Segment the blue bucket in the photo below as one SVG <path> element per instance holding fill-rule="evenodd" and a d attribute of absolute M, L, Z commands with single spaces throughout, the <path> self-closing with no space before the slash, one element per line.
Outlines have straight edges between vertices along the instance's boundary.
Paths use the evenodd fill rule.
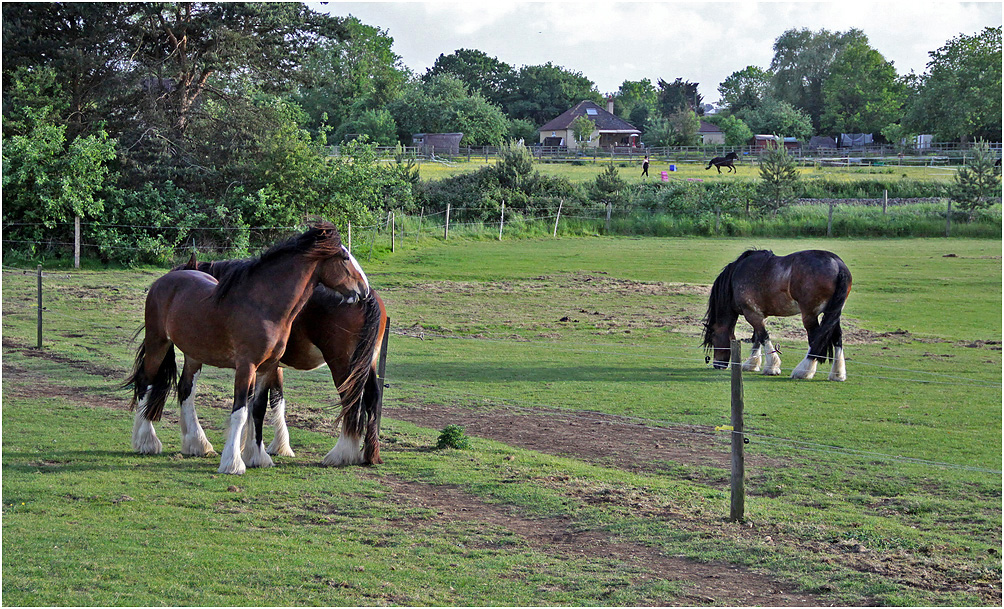
<path fill-rule="evenodd" d="M 674 164 L 670 164 L 669 167 L 669 171 L 674 172 L 676 171 L 676 165 Z"/>

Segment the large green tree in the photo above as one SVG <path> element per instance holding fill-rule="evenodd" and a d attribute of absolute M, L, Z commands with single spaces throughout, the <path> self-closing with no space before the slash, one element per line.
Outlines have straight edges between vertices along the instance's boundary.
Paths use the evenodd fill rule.
<path fill-rule="evenodd" d="M 757 107 L 770 92 L 771 82 L 771 73 L 756 66 L 748 66 L 742 70 L 733 73 L 718 86 L 718 90 L 722 103 L 733 113 Z"/>
<path fill-rule="evenodd" d="M 660 78 L 658 82 L 658 106 L 662 115 L 668 118 L 686 111 L 691 111 L 699 114 L 703 114 L 702 106 L 704 98 L 698 94 L 698 83 L 694 83 L 678 78 L 671 84 Z"/>
<path fill-rule="evenodd" d="M 306 80 L 293 98 L 309 113 L 311 130 L 318 132 L 325 125 L 337 130 L 345 121 L 369 120 L 362 114 L 380 109 L 398 96 L 409 75 L 400 57 L 392 51 L 393 38 L 379 28 L 363 24 L 357 18 L 349 17 L 344 22 L 344 36 L 322 39 L 304 64 Z"/>
<path fill-rule="evenodd" d="M 934 133 L 941 141 L 962 140 L 980 138 L 990 141 L 1002 141 L 1002 28 L 988 28 L 973 36 L 961 35 L 948 41 L 945 46 L 929 53 L 931 59 L 927 65 L 927 71 L 915 81 L 914 94 L 908 106 L 904 121 L 914 133 Z"/>
<path fill-rule="evenodd" d="M 787 30 L 776 39 L 773 46 L 774 54 L 770 68 L 773 78 L 773 95 L 806 113 L 810 118 L 813 130 L 819 132 L 824 105 L 823 96 L 823 86 L 830 74 L 831 66 L 841 52 L 854 42 L 867 43 L 867 38 L 861 30 L 852 28 L 846 32 L 833 32 L 823 29 L 816 33 L 804 28 Z"/>
<path fill-rule="evenodd" d="M 823 86 L 824 111 L 821 119 L 823 129 L 831 133 L 878 133 L 902 117 L 903 105 L 906 98 L 906 86 L 897 76 L 895 69 L 879 52 L 863 42 L 854 42 L 841 52 L 831 66 L 830 74 Z"/>
<path fill-rule="evenodd" d="M 511 119 L 528 119 L 539 125 L 551 120 L 583 100 L 591 100 L 602 104 L 602 98 L 596 90 L 593 82 L 578 72 L 573 72 L 547 62 L 548 64 L 522 67 L 513 81 L 513 86 L 505 106 L 506 112 Z"/>
<path fill-rule="evenodd" d="M 488 101 L 501 107 L 509 95 L 516 73 L 512 66 L 479 50 L 459 49 L 448 55 L 440 54 L 433 65 L 422 78 L 427 81 L 440 74 L 451 74 L 463 82 L 471 92 L 478 93 Z"/>
<path fill-rule="evenodd" d="M 400 141 L 410 143 L 412 134 L 457 132 L 465 134 L 462 143 L 466 145 L 497 145 L 507 138 L 510 130 L 510 122 L 498 107 L 494 106 L 478 94 L 471 94 L 462 81 L 450 74 L 440 74 L 425 81 L 416 79 L 407 86 L 401 96 L 389 104 L 387 108 L 397 123 Z"/>
<path fill-rule="evenodd" d="M 658 111 L 658 92 L 652 82 L 648 78 L 637 81 L 623 81 L 614 97 L 615 113 L 640 128 L 644 125 L 650 116 L 654 116 Z"/>
<path fill-rule="evenodd" d="M 780 134 L 785 137 L 794 137 L 801 141 L 809 139 L 814 132 L 810 117 L 803 111 L 786 102 L 768 96 L 758 107 L 744 110 L 736 114 L 749 128 L 755 134 Z"/>

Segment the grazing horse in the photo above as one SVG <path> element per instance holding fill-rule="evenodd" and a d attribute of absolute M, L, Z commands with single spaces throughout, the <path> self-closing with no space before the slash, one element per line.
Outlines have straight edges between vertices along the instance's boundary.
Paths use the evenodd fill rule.
<path fill-rule="evenodd" d="M 257 467 L 273 465 L 261 442 L 241 456 L 240 443 L 246 428 L 248 399 L 259 374 L 266 376 L 274 371 L 285 348 L 293 320 L 320 283 L 355 300 L 369 294 L 369 286 L 364 273 L 342 244 L 336 226 L 322 222 L 302 234 L 273 247 L 259 257 L 235 266 L 219 280 L 198 270 L 171 271 L 151 284 L 145 304 L 145 337 L 137 352 L 134 369 L 124 385 L 133 387 L 132 406 L 137 409 L 133 430 L 133 448 L 142 453 L 156 453 L 162 450 L 151 423 L 160 420 L 166 398 L 175 382 L 182 388 L 192 387 L 203 365 L 235 369 L 233 409 L 218 472 L 229 474 L 243 474 L 247 466 Z M 186 357 L 180 380 L 176 380 L 175 345 Z M 188 431 L 192 421 L 182 419 L 183 432 Z M 193 398 L 191 393 L 179 397 L 184 401 Z"/>
<path fill-rule="evenodd" d="M 725 166 L 733 172 L 737 172 L 734 166 L 734 161 L 739 159 L 737 153 L 733 152 L 729 152 L 723 157 L 715 157 L 710 160 L 705 170 L 709 169 L 713 166 L 715 166 L 719 174 L 721 173 L 721 167 Z"/>
<path fill-rule="evenodd" d="M 349 302 L 340 294 L 319 284 L 294 320 L 279 367 L 258 377 L 251 412 L 256 426 L 247 433 L 254 432 L 254 444 L 262 443 L 262 430 L 266 407 L 271 406 L 276 435 L 266 451 L 270 455 L 293 456 L 285 419 L 285 400 L 283 396 L 283 366 L 299 370 L 312 370 L 327 364 L 341 400 L 341 410 L 336 422 L 341 421 L 342 430 L 336 445 L 321 462 L 329 466 L 382 463 L 379 453 L 379 428 L 383 380 L 377 375 L 382 343 L 388 321 L 383 301 L 374 290 L 357 302 Z M 217 277 L 225 276 L 234 265 L 243 264 L 240 260 L 197 262 L 194 256 L 181 269 L 195 269 Z M 181 400 L 182 420 L 196 419 L 192 400 Z M 201 456 L 213 448 L 202 445 L 183 453 Z M 362 438 L 363 450 L 358 449 Z M 194 393 L 194 387 L 185 394 Z"/>
<path fill-rule="evenodd" d="M 753 343 L 750 356 L 743 364 L 743 370 L 760 371 L 761 353 L 766 357 L 763 375 L 780 375 L 780 359 L 772 344 L 764 323 L 765 317 L 801 315 L 808 337 L 809 347 L 807 355 L 791 374 L 792 379 L 811 379 L 816 371 L 817 362 L 831 359 L 833 363 L 828 379 L 839 382 L 846 379 L 840 322 L 841 312 L 851 288 L 851 274 L 842 260 L 830 251 L 806 250 L 783 256 L 775 256 L 770 250 L 748 250 L 723 268 L 713 284 L 705 317 L 703 346 L 714 353 L 714 368 L 727 368 L 730 358 L 730 341 L 735 340 L 734 329 L 740 314 L 753 326 Z M 822 313 L 822 323 L 817 319 Z"/>

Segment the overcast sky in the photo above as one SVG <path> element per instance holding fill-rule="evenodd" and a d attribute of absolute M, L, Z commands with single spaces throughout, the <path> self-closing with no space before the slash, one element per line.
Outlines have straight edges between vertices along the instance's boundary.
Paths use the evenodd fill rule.
<path fill-rule="evenodd" d="M 827 2 L 488 2 L 471 0 L 461 3 L 421 2 L 348 2 L 308 3 L 311 8 L 340 16 L 353 15 L 363 23 L 383 29 L 394 41 L 393 50 L 417 75 L 426 72 L 440 54 L 449 54 L 460 48 L 477 49 L 516 68 L 550 62 L 591 79 L 601 93 L 615 93 L 624 80 L 683 80 L 699 83 L 699 92 L 707 103 L 719 101 L 717 86 L 734 72 L 752 64 L 767 69 L 773 56 L 773 41 L 786 30 L 796 28 L 837 31 L 859 28 L 866 34 L 872 47 L 894 64 L 898 74 L 924 73 L 930 53 L 960 34 L 973 35 L 990 26 L 1002 25 L 1002 2 L 859 1 Z"/>

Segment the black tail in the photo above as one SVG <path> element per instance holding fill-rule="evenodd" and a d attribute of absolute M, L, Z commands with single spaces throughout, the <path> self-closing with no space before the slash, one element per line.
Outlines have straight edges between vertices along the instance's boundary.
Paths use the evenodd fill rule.
<path fill-rule="evenodd" d="M 706 170 L 710 169 L 712 166 L 714 162 L 713 160 L 711 161 L 709 161 L 708 166 L 707 164 Z"/>
<path fill-rule="evenodd" d="M 835 348 L 842 348 L 842 329 L 840 325 L 840 319 L 843 307 L 849 293 L 852 280 L 850 270 L 840 261 L 836 279 L 834 293 L 823 309 L 822 322 L 810 340 L 809 357 L 820 362 L 833 358 Z"/>
<path fill-rule="evenodd" d="M 147 378 L 145 371 L 145 361 L 146 355 L 145 342 L 138 348 L 132 373 L 120 388 L 133 388 L 133 395 L 130 405 L 130 410 L 134 409 L 139 402 L 147 398 L 144 415 L 147 420 L 156 422 L 160 420 L 167 397 L 177 387 L 177 368 L 173 344 L 169 348 L 154 378 Z"/>
<path fill-rule="evenodd" d="M 336 419 L 335 424 L 344 419 L 346 423 L 346 430 L 358 436 L 364 433 L 366 421 L 366 414 L 364 410 L 363 397 L 369 377 L 373 374 L 373 358 L 381 337 L 380 328 L 383 315 L 375 295 L 372 291 L 361 303 L 364 308 L 364 321 L 359 338 L 349 364 L 349 372 L 345 380 L 336 388 L 341 396 L 342 410 Z"/>

